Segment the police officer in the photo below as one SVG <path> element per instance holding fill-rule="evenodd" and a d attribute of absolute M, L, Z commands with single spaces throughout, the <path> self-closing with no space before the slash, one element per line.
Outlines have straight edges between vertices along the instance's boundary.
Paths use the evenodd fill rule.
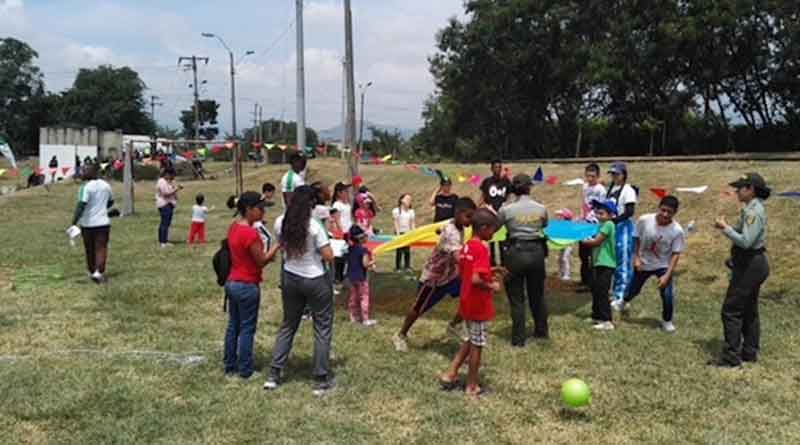
<path fill-rule="evenodd" d="M 723 217 L 718 218 L 714 226 L 733 242 L 731 258 L 727 264 L 732 270 L 730 282 L 722 308 L 722 318 L 724 333 L 724 344 L 720 359 L 711 363 L 723 367 L 740 367 L 742 362 L 755 362 L 759 351 L 760 327 L 758 308 L 758 300 L 760 288 L 769 275 L 769 266 L 765 247 L 767 235 L 767 217 L 763 203 L 770 195 L 771 191 L 762 177 L 757 173 L 748 173 L 730 184 L 736 191 L 738 199 L 746 206 L 741 210 L 740 219 L 735 226 L 729 226 Z"/>
<path fill-rule="evenodd" d="M 547 321 L 548 315 L 544 298 L 545 268 L 545 260 L 547 249 L 544 231 L 548 221 L 548 214 L 545 206 L 533 200 L 530 196 L 532 181 L 528 175 L 520 174 L 513 178 L 512 186 L 518 197 L 517 201 L 503 206 L 498 213 L 500 225 L 505 225 L 508 232 L 504 255 L 505 265 L 509 272 L 506 283 L 506 288 L 510 304 L 512 321 L 512 346 L 525 347 L 526 337 L 526 316 L 525 299 L 527 291 L 528 302 L 534 319 L 534 338 L 547 338 L 549 334 Z"/>

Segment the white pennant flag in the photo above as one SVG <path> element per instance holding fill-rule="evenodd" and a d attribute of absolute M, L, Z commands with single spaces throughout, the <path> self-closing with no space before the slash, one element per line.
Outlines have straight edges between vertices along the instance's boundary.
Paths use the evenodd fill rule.
<path fill-rule="evenodd" d="M 571 180 L 564 183 L 564 185 L 570 186 L 583 185 L 584 185 L 584 180 L 580 178 L 576 178 L 576 179 Z"/>
<path fill-rule="evenodd" d="M 704 193 L 709 188 L 706 184 L 705 186 L 695 187 L 684 187 L 676 188 L 676 191 L 681 192 L 686 192 L 700 194 Z"/>

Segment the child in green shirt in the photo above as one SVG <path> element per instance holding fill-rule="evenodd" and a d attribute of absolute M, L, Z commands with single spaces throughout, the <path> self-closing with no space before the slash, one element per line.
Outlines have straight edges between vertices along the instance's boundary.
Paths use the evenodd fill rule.
<path fill-rule="evenodd" d="M 592 303 L 592 319 L 594 323 L 594 329 L 601 330 L 614 330 L 609 296 L 609 292 L 614 273 L 617 266 L 615 243 L 615 226 L 613 219 L 616 214 L 616 205 L 613 200 L 593 200 L 592 206 L 600 225 L 599 233 L 593 238 L 582 242 L 583 247 L 593 248 L 592 256 L 593 260 Z"/>

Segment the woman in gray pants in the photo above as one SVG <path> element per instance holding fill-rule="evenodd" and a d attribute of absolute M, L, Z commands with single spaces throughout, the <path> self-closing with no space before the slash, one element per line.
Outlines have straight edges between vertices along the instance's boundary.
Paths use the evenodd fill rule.
<path fill-rule="evenodd" d="M 276 222 L 276 226 L 284 252 L 282 299 L 284 315 L 282 324 L 277 334 L 270 373 L 264 386 L 265 390 L 275 390 L 280 386 L 282 374 L 291 351 L 294 338 L 302 318 L 304 308 L 308 305 L 311 309 L 314 326 L 313 374 L 315 381 L 313 393 L 317 395 L 323 395 L 334 388 L 334 382 L 330 367 L 330 353 L 334 313 L 334 308 L 331 279 L 325 268 L 324 261 L 330 263 L 335 259 L 326 230 L 318 221 L 312 218 L 312 211 L 316 202 L 316 191 L 308 186 L 302 186 L 297 188 L 282 220 Z"/>

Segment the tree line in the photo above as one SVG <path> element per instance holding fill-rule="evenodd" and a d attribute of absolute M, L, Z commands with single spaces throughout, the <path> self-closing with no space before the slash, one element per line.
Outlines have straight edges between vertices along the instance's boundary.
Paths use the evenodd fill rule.
<path fill-rule="evenodd" d="M 465 2 L 466 20 L 453 19 L 437 34 L 437 52 L 428 60 L 437 88 L 423 108 L 424 127 L 412 142 L 424 152 L 454 159 L 561 157 L 619 155 L 669 155 L 703 153 L 800 150 L 800 9 L 795 1 L 762 0 L 469 0 Z"/>

